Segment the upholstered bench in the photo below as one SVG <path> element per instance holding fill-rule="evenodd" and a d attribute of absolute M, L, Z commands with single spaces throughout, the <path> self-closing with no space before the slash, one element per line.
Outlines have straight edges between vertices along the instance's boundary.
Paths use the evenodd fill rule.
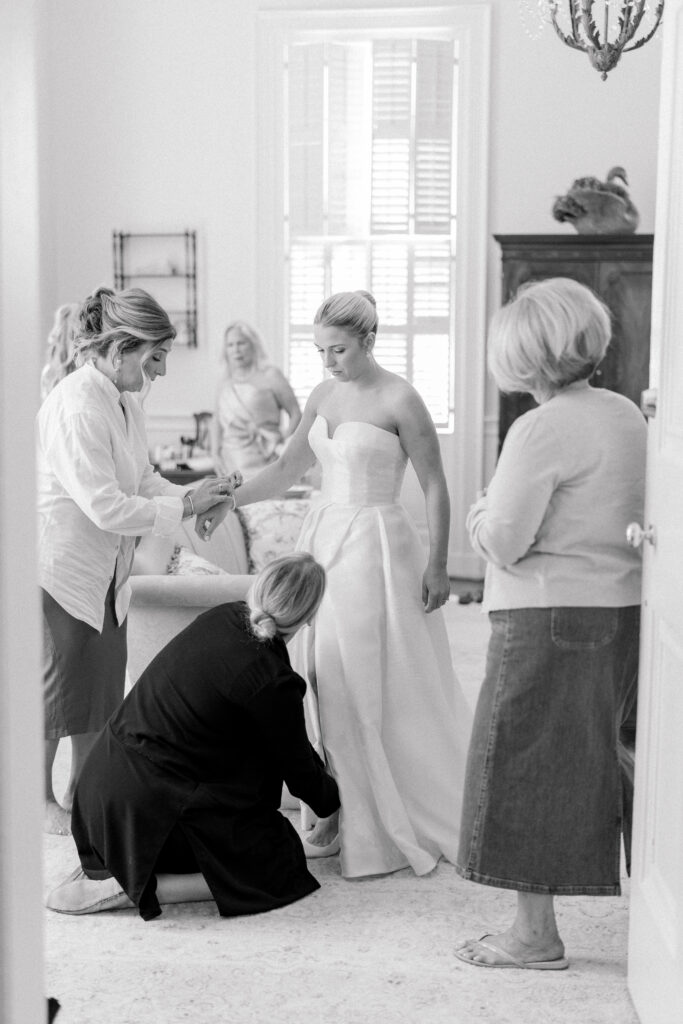
<path fill-rule="evenodd" d="M 161 538 L 148 535 L 138 544 L 131 578 L 132 596 L 128 619 L 128 665 L 129 685 L 135 682 L 145 667 L 165 644 L 203 611 L 220 603 L 244 599 L 251 583 L 251 577 L 273 558 L 294 550 L 302 521 L 311 502 L 307 499 L 280 499 L 257 503 L 228 514 L 208 541 L 201 540 L 194 531 L 194 520 L 183 521 L 171 538 Z"/>

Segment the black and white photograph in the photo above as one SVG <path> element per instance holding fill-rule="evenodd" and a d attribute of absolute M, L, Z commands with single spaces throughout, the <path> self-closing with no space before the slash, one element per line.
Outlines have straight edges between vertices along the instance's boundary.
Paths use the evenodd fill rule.
<path fill-rule="evenodd" d="M 677 1024 L 683 1022 L 683 588 L 683 192 L 683 0 L 23 0 L 0 8 L 0 1017 L 8 1024 Z"/>

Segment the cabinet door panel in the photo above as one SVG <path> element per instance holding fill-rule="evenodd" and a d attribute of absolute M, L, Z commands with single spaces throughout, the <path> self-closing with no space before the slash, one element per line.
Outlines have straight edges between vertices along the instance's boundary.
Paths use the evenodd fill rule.
<path fill-rule="evenodd" d="M 567 277 L 580 282 L 597 291 L 598 287 L 598 276 L 599 264 L 569 260 L 559 260 L 537 259 L 527 259 L 508 263 L 504 269 L 504 275 L 505 301 L 513 297 L 520 286 L 528 281 L 543 280 L 554 277 Z"/>
<path fill-rule="evenodd" d="M 598 287 L 598 264 L 579 261 L 529 257 L 529 259 L 506 261 L 504 265 L 504 302 L 513 298 L 520 286 L 528 282 L 543 280 L 554 277 L 568 277 L 584 284 L 596 291 Z M 507 395 L 501 395 L 499 406 L 499 450 L 510 427 L 514 420 L 537 405 L 532 396 L 523 392 Z"/>
<path fill-rule="evenodd" d="M 565 236 L 496 236 L 503 253 L 503 302 L 510 300 L 523 283 L 562 276 L 581 282 L 595 291 L 609 307 L 613 318 L 612 340 L 605 357 L 593 376 L 591 383 L 622 393 L 638 404 L 641 392 L 648 387 L 652 260 L 652 236 L 609 237 Z M 499 410 L 499 442 L 501 446 L 512 421 L 536 405 L 528 394 L 501 395 Z"/>
<path fill-rule="evenodd" d="M 593 378 L 593 383 L 617 391 L 639 404 L 641 392 L 649 386 L 649 348 L 651 301 L 651 266 L 646 264 L 606 262 L 600 266 L 598 286 L 596 290 L 611 310 L 613 317 L 613 332 L 608 352 Z"/>

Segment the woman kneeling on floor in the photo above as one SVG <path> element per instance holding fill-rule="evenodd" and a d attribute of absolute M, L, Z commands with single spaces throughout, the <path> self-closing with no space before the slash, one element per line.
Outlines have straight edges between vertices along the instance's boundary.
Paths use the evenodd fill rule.
<path fill-rule="evenodd" d="M 308 870 L 300 838 L 279 809 L 283 783 L 322 817 L 339 808 L 338 788 L 307 740 L 303 709 L 304 682 L 291 668 L 285 643 L 315 614 L 325 589 L 325 571 L 308 553 L 299 553 L 274 560 L 257 576 L 245 603 L 223 604 L 202 614 L 155 657 L 96 741 L 75 794 L 71 826 L 82 865 L 47 897 L 48 908 L 71 915 L 135 907 L 146 921 L 161 914 L 160 904 L 214 899 L 222 916 L 254 913 L 285 906 L 320 887 Z"/>

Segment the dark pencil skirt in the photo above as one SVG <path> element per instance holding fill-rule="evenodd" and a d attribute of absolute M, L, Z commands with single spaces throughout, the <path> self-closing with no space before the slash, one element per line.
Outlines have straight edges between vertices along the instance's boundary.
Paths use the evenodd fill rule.
<path fill-rule="evenodd" d="M 491 630 L 485 678 L 479 697 L 469 749 L 457 870 L 462 877 L 485 884 L 532 893 L 612 895 L 620 894 L 620 838 L 622 829 L 629 858 L 639 638 L 639 608 L 565 607 L 490 612 Z"/>
<path fill-rule="evenodd" d="M 114 581 L 105 598 L 105 612 L 102 633 L 83 621 L 73 617 L 48 593 L 41 589 L 43 616 L 43 660 L 45 739 L 53 739 L 99 731 L 123 699 L 127 656 L 126 620 L 120 625 L 116 621 Z"/>

